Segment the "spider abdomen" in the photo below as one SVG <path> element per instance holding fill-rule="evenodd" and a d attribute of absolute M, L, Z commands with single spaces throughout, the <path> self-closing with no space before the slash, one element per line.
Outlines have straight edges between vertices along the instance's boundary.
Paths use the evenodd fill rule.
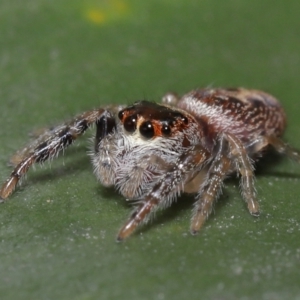
<path fill-rule="evenodd" d="M 179 101 L 177 106 L 193 115 L 205 132 L 204 135 L 209 134 L 213 136 L 222 132 L 234 134 L 238 138 L 245 144 L 247 144 L 260 136 L 281 136 L 285 127 L 285 114 L 280 104 L 275 98 L 268 94 L 261 91 L 239 88 L 237 89 L 205 89 L 195 90 L 183 96 Z"/>

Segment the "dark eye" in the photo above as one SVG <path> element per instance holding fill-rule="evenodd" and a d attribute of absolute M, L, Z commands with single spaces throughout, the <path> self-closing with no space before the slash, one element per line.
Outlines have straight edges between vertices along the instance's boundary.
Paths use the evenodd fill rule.
<path fill-rule="evenodd" d="M 124 126 L 125 130 L 131 133 L 135 131 L 136 130 L 137 116 L 138 115 L 132 115 L 128 117 L 124 120 Z M 120 113 L 119 114 L 120 116 Z"/>
<path fill-rule="evenodd" d="M 147 122 L 143 122 L 140 126 L 139 129 L 142 136 L 148 139 L 152 138 L 154 135 L 154 129 L 152 123 L 149 121 L 145 121 Z"/>
<path fill-rule="evenodd" d="M 123 119 L 124 115 L 124 110 L 122 110 L 118 113 L 118 117 L 121 121 Z"/>
<path fill-rule="evenodd" d="M 183 123 L 187 125 L 188 123 L 188 118 L 184 116 L 182 116 L 181 121 L 182 119 Z"/>
<path fill-rule="evenodd" d="M 171 129 L 169 125 L 167 124 L 163 124 L 161 130 L 163 134 L 167 136 L 171 134 Z"/>
<path fill-rule="evenodd" d="M 186 125 L 187 125 L 189 121 L 187 117 L 185 116 L 180 112 L 177 112 L 173 114 L 177 120 L 177 118 L 179 119 Z"/>

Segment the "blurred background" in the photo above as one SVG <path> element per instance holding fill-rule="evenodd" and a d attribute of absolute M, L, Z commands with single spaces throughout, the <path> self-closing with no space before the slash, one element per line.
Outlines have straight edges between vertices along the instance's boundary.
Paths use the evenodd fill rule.
<path fill-rule="evenodd" d="M 265 158 L 258 167 L 257 187 L 263 214 L 258 220 L 250 216 L 239 194 L 238 179 L 229 180 L 213 214 L 198 237 L 190 237 L 188 230 L 193 198 L 183 197 L 174 206 L 158 216 L 152 225 L 143 228 L 124 244 L 116 244 L 114 240 L 116 233 L 131 211 L 130 205 L 112 189 L 103 189 L 96 181 L 87 153 L 89 142 L 84 138 L 61 158 L 30 173 L 26 181 L 0 209 L 1 274 L 0 299 L 184 299 L 300 299 L 299 279 L 300 255 L 299 195 L 300 167 L 274 154 Z M 300 59 L 299 20 L 300 2 L 296 0 L 278 1 L 158 0 L 145 1 L 131 0 L 60 0 L 2 0 L 0 5 L 0 177 L 3 182 L 10 172 L 7 162 L 13 153 L 27 143 L 29 132 L 61 122 L 80 112 L 111 103 L 130 103 L 142 99 L 158 101 L 168 90 L 183 94 L 197 87 L 235 87 L 240 86 L 265 90 L 278 98 L 286 110 L 288 125 L 285 137 L 293 146 L 300 148 L 300 102 Z"/>

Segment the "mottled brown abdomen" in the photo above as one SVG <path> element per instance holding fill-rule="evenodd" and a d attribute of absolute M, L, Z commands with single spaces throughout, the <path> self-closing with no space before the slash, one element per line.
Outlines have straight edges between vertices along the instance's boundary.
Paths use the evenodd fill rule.
<path fill-rule="evenodd" d="M 239 138 L 245 144 L 252 141 L 259 136 L 281 136 L 285 127 L 285 114 L 281 106 L 277 100 L 269 94 L 255 90 L 248 90 L 241 88 L 236 89 L 206 89 L 196 90 L 184 95 L 178 103 L 178 107 L 189 112 L 194 116 L 201 126 L 208 126 L 210 135 L 218 134 L 221 132 L 227 132 L 232 134 Z"/>

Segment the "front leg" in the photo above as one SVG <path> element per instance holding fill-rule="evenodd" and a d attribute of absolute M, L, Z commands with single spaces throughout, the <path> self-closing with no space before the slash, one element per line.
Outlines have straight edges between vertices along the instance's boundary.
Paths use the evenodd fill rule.
<path fill-rule="evenodd" d="M 203 164 L 209 158 L 209 154 L 204 148 L 199 145 L 192 148 L 181 155 L 176 163 L 171 165 L 165 164 L 165 175 L 163 175 L 159 181 L 145 197 L 140 203 L 131 215 L 129 219 L 120 230 L 117 237 L 117 241 L 121 241 L 130 236 L 139 225 L 148 221 L 155 211 L 159 208 L 167 208 L 183 189 L 185 184 L 190 178 L 191 173 L 195 172 L 196 173 L 200 171 Z"/>
<path fill-rule="evenodd" d="M 12 172 L 10 176 L 3 185 L 0 191 L 0 201 L 5 200 L 13 191 L 18 183 L 34 163 L 40 163 L 57 156 L 61 151 L 65 149 L 70 145 L 89 128 L 92 124 L 96 123 L 108 115 L 111 115 L 104 109 L 98 109 L 96 110 L 89 111 L 77 116 L 73 120 L 46 132 L 39 137 L 30 145 L 19 152 L 18 163 Z"/>

